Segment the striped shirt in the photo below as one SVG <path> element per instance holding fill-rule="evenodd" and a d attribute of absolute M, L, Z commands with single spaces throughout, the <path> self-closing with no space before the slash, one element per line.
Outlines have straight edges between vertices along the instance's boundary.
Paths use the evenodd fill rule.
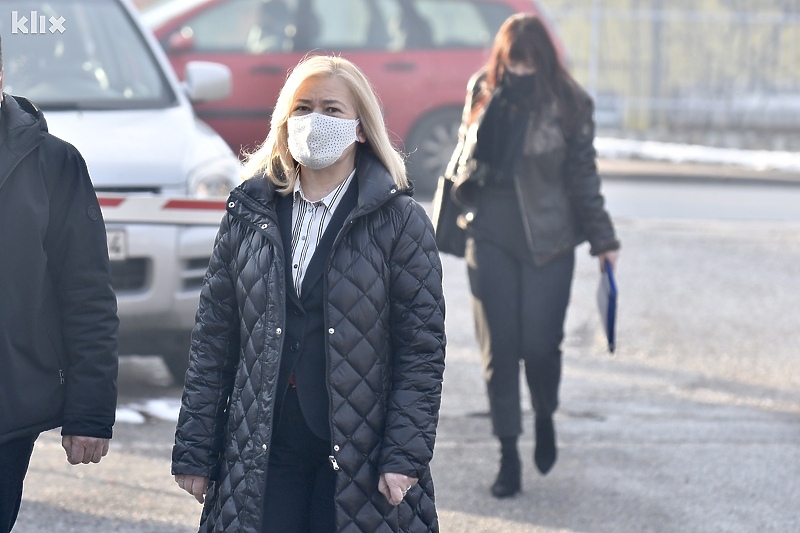
<path fill-rule="evenodd" d="M 300 297 L 303 278 L 316 249 L 335 211 L 353 178 L 355 171 L 354 169 L 347 179 L 321 200 L 314 202 L 309 201 L 303 193 L 299 178 L 296 182 L 293 197 L 291 246 L 292 256 L 292 274 L 296 292 Z"/>

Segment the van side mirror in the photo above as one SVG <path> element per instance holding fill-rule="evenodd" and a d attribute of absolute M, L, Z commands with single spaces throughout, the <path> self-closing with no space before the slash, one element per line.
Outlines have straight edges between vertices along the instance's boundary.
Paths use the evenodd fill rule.
<path fill-rule="evenodd" d="M 186 65 L 183 85 L 187 95 L 193 104 L 220 100 L 228 97 L 232 90 L 232 75 L 230 69 L 223 64 L 203 61 L 191 61 Z"/>

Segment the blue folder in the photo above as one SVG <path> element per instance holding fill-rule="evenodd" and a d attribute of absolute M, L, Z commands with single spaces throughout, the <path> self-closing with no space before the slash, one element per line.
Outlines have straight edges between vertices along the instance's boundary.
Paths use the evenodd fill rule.
<path fill-rule="evenodd" d="M 601 279 L 598 287 L 597 298 L 600 315 L 603 326 L 608 343 L 608 348 L 609 352 L 614 353 L 616 340 L 616 322 L 618 291 L 612 265 L 607 259 L 605 262 L 605 272 L 601 274 Z"/>

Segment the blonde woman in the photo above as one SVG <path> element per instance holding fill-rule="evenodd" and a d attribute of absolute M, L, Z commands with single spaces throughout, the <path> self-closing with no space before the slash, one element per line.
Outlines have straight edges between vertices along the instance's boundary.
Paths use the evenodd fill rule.
<path fill-rule="evenodd" d="M 282 533 L 360 531 L 438 531 L 430 470 L 440 403 L 445 343 L 441 267 L 430 222 L 421 207 L 410 198 L 402 157 L 391 147 L 374 90 L 359 69 L 341 57 L 311 56 L 291 72 L 277 100 L 268 138 L 244 165 L 249 178 L 231 193 L 201 294 L 171 468 L 179 486 L 205 504 L 199 530 Z"/>

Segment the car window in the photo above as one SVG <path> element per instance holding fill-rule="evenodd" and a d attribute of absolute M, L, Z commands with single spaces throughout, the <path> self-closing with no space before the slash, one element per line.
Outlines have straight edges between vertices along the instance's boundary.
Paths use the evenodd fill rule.
<path fill-rule="evenodd" d="M 231 0 L 211 7 L 186 21 L 180 31 L 183 37 L 192 40 L 192 49 L 197 52 L 244 52 L 254 54 L 291 50 L 295 31 L 293 22 L 294 18 L 294 1 L 275 0 Z"/>
<path fill-rule="evenodd" d="M 385 15 L 389 38 L 388 49 L 397 51 L 402 50 L 427 49 L 435 47 L 431 22 L 418 8 L 418 2 L 410 0 L 379 0 L 380 9 Z"/>
<path fill-rule="evenodd" d="M 237 53 L 260 54 L 281 52 L 319 50 L 332 53 L 357 50 L 394 51 L 445 48 L 487 48 L 501 23 L 514 11 L 501 3 L 454 0 L 225 0 L 210 6 L 187 20 L 165 43 L 166 49 L 185 50 L 201 53 Z"/>
<path fill-rule="evenodd" d="M 499 3 L 469 2 L 450 0 L 416 0 L 415 4 L 420 17 L 428 21 L 431 29 L 433 47 L 439 48 L 458 47 L 484 48 L 490 45 L 501 23 L 514 12 L 507 7 Z M 455 25 L 452 21 L 459 21 Z"/>
<path fill-rule="evenodd" d="M 305 30 L 306 42 L 296 41 L 294 50 L 307 50 L 315 48 L 332 51 L 361 49 L 398 51 L 407 50 L 466 47 L 471 48 L 485 48 L 489 46 L 500 25 L 514 11 L 499 3 L 473 2 L 461 0 L 298 0 L 298 4 L 307 4 L 309 9 L 297 15 L 298 31 Z"/>
<path fill-rule="evenodd" d="M 513 15 L 515 11 L 507 5 L 499 2 L 480 2 L 473 5 L 480 13 L 485 24 L 488 35 L 487 46 L 490 45 L 501 26 L 509 16 Z M 541 2 L 537 5 L 541 8 Z"/>
<path fill-rule="evenodd" d="M 7 92 L 26 96 L 43 108 L 63 107 L 84 109 L 101 108 L 162 107 L 174 104 L 175 97 L 149 47 L 128 13 L 114 0 L 0 0 L 0 12 L 11 15 L 0 20 L 0 31 L 3 35 L 4 77 Z M 32 26 L 33 12 L 37 19 L 46 21 L 46 28 Z M 53 26 L 53 20 L 62 22 Z"/>
<path fill-rule="evenodd" d="M 141 12 L 142 21 L 150 28 L 157 28 L 166 23 L 174 17 L 203 4 L 210 0 L 164 0 L 163 2 L 145 7 Z"/>
<path fill-rule="evenodd" d="M 298 0 L 298 29 L 302 34 L 302 39 L 297 39 L 295 50 L 308 50 L 316 48 L 331 52 L 342 50 L 373 49 L 378 50 L 386 49 L 389 39 L 384 17 L 375 0 Z"/>

